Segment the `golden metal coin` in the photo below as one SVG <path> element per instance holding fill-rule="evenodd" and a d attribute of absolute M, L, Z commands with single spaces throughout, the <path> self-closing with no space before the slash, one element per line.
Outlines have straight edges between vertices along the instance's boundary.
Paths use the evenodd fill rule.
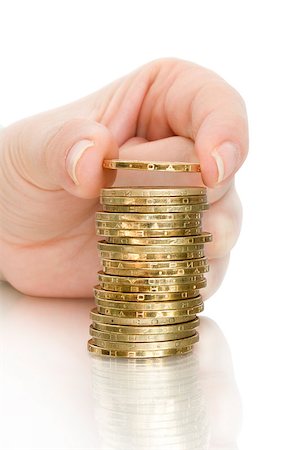
<path fill-rule="evenodd" d="M 101 282 L 99 283 L 102 289 L 111 291 L 132 293 L 161 292 L 187 292 L 200 289 L 207 286 L 207 282 L 205 278 L 202 280 L 188 284 L 170 285 L 157 285 L 153 286 L 147 285 L 134 285 L 136 286 L 128 285 L 118 285 L 111 283 L 107 283 Z"/>
<path fill-rule="evenodd" d="M 201 220 L 203 214 L 202 212 L 176 213 L 171 212 L 167 213 L 149 213 L 145 214 L 137 213 L 112 213 L 100 211 L 95 214 L 96 220 L 119 222 L 125 221 L 132 222 L 150 222 L 173 221 L 180 221 Z"/>
<path fill-rule="evenodd" d="M 161 238 L 156 238 L 160 240 L 159 244 L 136 244 L 132 245 L 124 242 L 115 244 L 110 242 L 103 241 L 99 241 L 97 245 L 98 249 L 104 251 L 126 253 L 135 253 L 139 254 L 144 253 L 177 253 L 195 251 L 204 249 L 204 244 L 192 243 L 182 244 L 178 243 L 173 245 L 170 240 L 170 239 L 174 240 L 178 238 L 165 238 L 162 241 Z M 137 242 L 142 242 L 141 238 L 135 238 Z M 125 240 L 129 238 L 120 238 Z M 190 237 L 184 239 L 190 239 Z M 150 238 L 145 238 L 146 240 Z"/>
<path fill-rule="evenodd" d="M 115 342 L 135 342 L 139 343 L 146 342 L 156 342 L 169 341 L 195 336 L 196 330 L 181 331 L 176 333 L 156 334 L 127 334 L 111 332 L 106 332 L 97 330 L 90 326 L 90 334 L 92 337 L 93 343 L 95 343 L 94 338 L 102 339 Z"/>
<path fill-rule="evenodd" d="M 191 345 L 195 343 L 195 336 L 192 336 L 181 339 L 178 339 L 169 341 L 153 342 L 144 342 L 140 343 L 128 342 L 114 342 L 94 337 L 93 341 L 94 345 L 110 350 L 118 350 L 133 351 L 138 350 L 136 351 L 143 350 L 160 350 L 185 347 Z"/>
<path fill-rule="evenodd" d="M 142 286 L 146 285 L 155 287 L 155 286 L 188 284 L 195 283 L 204 280 L 204 276 L 201 274 L 189 276 L 173 277 L 159 277 L 155 278 L 149 277 L 144 277 L 136 278 L 138 277 L 120 276 L 116 276 L 105 274 L 101 271 L 99 271 L 98 276 L 100 283 L 104 283 L 124 286 L 122 285 L 137 286 Z"/>
<path fill-rule="evenodd" d="M 173 269 L 189 269 L 208 265 L 208 259 L 205 257 L 195 259 L 189 259 L 177 261 L 129 261 L 115 260 L 103 259 L 102 262 L 103 267 L 108 268 L 113 268 L 121 270 L 145 269 L 152 270 L 160 270 L 164 269 L 168 270 Z"/>
<path fill-rule="evenodd" d="M 143 206 L 172 205 L 181 205 L 200 204 L 207 203 L 207 195 L 198 196 L 194 196 L 180 197 L 121 197 L 100 197 L 100 203 L 104 205 L 130 205 Z"/>
<path fill-rule="evenodd" d="M 138 222 L 130 221 L 132 222 L 124 221 L 108 221 L 96 220 L 96 228 L 106 229 L 125 230 L 129 231 L 130 230 L 136 231 L 139 230 L 143 230 L 147 231 L 152 230 L 158 230 L 181 229 L 185 230 L 187 228 L 201 228 L 201 220 L 194 219 L 196 220 L 185 220 L 167 221 L 143 222 L 145 221 Z"/>
<path fill-rule="evenodd" d="M 114 308 L 110 308 L 99 306 L 98 305 L 96 309 L 98 313 L 110 316 L 125 318 L 153 318 L 174 317 L 178 317 L 186 315 L 187 316 L 194 316 L 199 313 L 203 311 L 204 307 L 203 302 L 189 309 L 172 310 L 162 311 L 143 311 L 125 310 Z"/>
<path fill-rule="evenodd" d="M 106 212 L 113 212 L 118 213 L 122 212 L 143 213 L 167 213 L 178 212 L 182 213 L 189 212 L 187 213 L 194 212 L 201 212 L 209 209 L 209 203 L 204 203 L 202 204 L 178 205 L 164 205 L 156 206 L 152 205 L 140 206 L 118 205 L 103 205 L 103 210 Z"/>
<path fill-rule="evenodd" d="M 95 298 L 98 298 L 110 300 L 131 301 L 137 302 L 138 301 L 168 301 L 185 299 L 189 298 L 193 298 L 199 295 L 199 290 L 195 289 L 195 290 L 191 289 L 190 291 L 180 292 L 168 292 L 158 293 L 160 292 L 152 293 L 127 293 L 112 291 L 105 290 L 101 289 L 100 285 L 98 285 L 93 288 Z"/>
<path fill-rule="evenodd" d="M 143 351 L 145 350 L 132 351 L 112 350 L 108 350 L 97 346 L 93 344 L 92 339 L 88 340 L 88 351 L 92 354 L 96 356 L 120 357 L 140 359 L 151 358 L 158 358 L 168 356 L 178 355 L 187 353 L 191 351 L 193 347 L 193 344 L 189 345 L 186 347 L 170 349 L 158 350 L 151 350 Z M 198 342 L 199 339 L 198 334 L 196 334 L 194 343 Z"/>
<path fill-rule="evenodd" d="M 171 237 L 167 238 L 157 237 L 156 238 L 150 237 L 146 238 L 114 237 L 108 237 L 108 243 L 120 245 L 126 245 L 151 246 L 161 245 L 163 246 L 167 245 L 171 247 L 174 246 L 183 246 L 203 244 L 207 243 L 212 241 L 212 234 L 207 232 L 203 232 L 202 234 L 194 236 L 176 237 Z"/>
<path fill-rule="evenodd" d="M 149 318 L 135 318 L 121 317 L 96 313 L 91 313 L 91 317 L 92 321 L 97 323 L 114 324 L 120 325 L 141 326 L 166 325 L 181 323 L 188 322 L 194 320 L 196 316 L 193 316 L 186 314 L 182 316 L 171 317 Z M 93 326 L 95 328 L 94 323 Z"/>
<path fill-rule="evenodd" d="M 205 187 L 153 187 L 137 186 L 131 187 L 102 188 L 100 201 L 104 211 L 96 213 L 96 234 L 104 237 L 97 245 L 103 264 L 103 270 L 98 273 L 99 284 L 94 287 L 94 294 L 96 307 L 91 310 L 90 316 L 92 320 L 88 348 L 91 354 L 132 358 L 144 358 L 159 357 L 187 353 L 199 339 L 196 328 L 200 322 L 196 315 L 203 311 L 204 305 L 199 290 L 208 284 L 204 274 L 209 270 L 208 261 L 204 256 L 205 243 L 212 241 L 212 234 L 202 231 L 202 222 L 203 212 L 209 208 Z M 107 160 L 103 167 L 164 171 L 194 171 L 199 164 L 183 163 Z"/>
<path fill-rule="evenodd" d="M 116 300 L 108 300 L 96 298 L 96 305 L 109 308 L 114 308 L 126 310 L 143 311 L 151 311 L 170 310 L 189 309 L 201 303 L 202 299 L 201 294 L 191 299 L 177 300 L 169 302 L 124 302 Z"/>
<path fill-rule="evenodd" d="M 132 336 L 135 335 L 147 335 L 149 336 L 154 335 L 154 336 L 158 335 L 173 334 L 185 332 L 192 332 L 200 323 L 200 319 L 196 316 L 194 319 L 183 323 L 174 324 L 170 325 L 166 325 L 140 326 L 120 325 L 95 322 L 91 323 L 91 328 L 104 332 L 117 334 L 124 335 L 123 340 L 127 340 L 126 335 Z"/>
<path fill-rule="evenodd" d="M 202 230 L 201 226 L 196 228 L 176 229 L 154 229 L 140 230 L 142 229 L 136 230 L 132 229 L 126 230 L 120 229 L 100 228 L 96 228 L 96 234 L 100 236 L 109 237 L 161 237 L 192 236 L 202 234 Z"/>
<path fill-rule="evenodd" d="M 180 196 L 178 197 L 197 195 L 204 195 L 207 193 L 207 189 L 204 187 L 174 187 L 158 186 L 154 187 L 140 186 L 135 186 L 131 187 L 115 187 L 105 188 L 101 189 L 101 196 L 108 197 L 108 196 L 115 197 L 165 197 Z"/>
<path fill-rule="evenodd" d="M 182 252 L 170 253 L 166 252 L 162 253 L 124 253 L 120 252 L 100 251 L 101 258 L 106 259 L 116 260 L 131 261 L 169 261 L 186 260 L 184 259 L 190 260 L 194 258 L 198 259 L 204 257 L 204 250 L 196 250 L 188 252 Z"/>
<path fill-rule="evenodd" d="M 110 275 L 127 276 L 136 277 L 165 277 L 172 276 L 176 277 L 188 275 L 189 276 L 203 274 L 209 271 L 209 265 L 196 267 L 186 269 L 182 268 L 174 269 L 117 269 L 103 266 L 103 273 Z"/>
<path fill-rule="evenodd" d="M 154 161 L 147 161 L 125 160 L 104 160 L 103 167 L 109 169 L 121 169 L 136 170 L 157 171 L 180 172 L 200 172 L 200 163 L 180 162 L 176 162 Z"/>

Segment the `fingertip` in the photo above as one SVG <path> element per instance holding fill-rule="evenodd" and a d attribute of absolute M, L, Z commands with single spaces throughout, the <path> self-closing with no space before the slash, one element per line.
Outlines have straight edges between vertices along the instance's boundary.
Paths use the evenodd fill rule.
<path fill-rule="evenodd" d="M 108 170 L 103 168 L 103 161 L 105 158 L 112 159 L 116 157 L 116 152 L 110 144 L 107 148 L 104 144 L 100 149 L 98 144 L 94 143 L 94 145 L 89 146 L 83 153 L 76 165 L 75 172 L 76 178 L 72 177 L 72 181 L 74 184 L 74 194 L 80 197 L 89 199 L 90 198 L 95 198 L 99 196 L 101 188 L 107 186 L 111 185 L 114 181 L 116 175 L 116 171 Z"/>
<path fill-rule="evenodd" d="M 67 121 L 53 131 L 53 135 L 45 146 L 42 158 L 46 173 L 45 175 L 50 184 L 57 188 L 61 188 L 73 195 L 82 198 L 97 198 L 103 185 L 107 185 L 112 184 L 115 176 L 114 171 L 108 171 L 102 168 L 104 158 L 109 158 L 113 159 L 118 157 L 118 145 L 112 133 L 105 126 L 90 119 L 77 119 Z"/>
<path fill-rule="evenodd" d="M 113 183 L 115 176 L 115 171 L 110 171 L 103 168 L 103 160 L 106 158 L 117 158 L 118 148 L 117 144 L 109 130 L 103 125 L 94 123 L 90 133 L 86 133 L 87 138 L 83 138 L 74 143 L 66 153 L 65 164 L 66 176 L 63 185 L 64 189 L 76 196 L 88 199 L 98 197 L 102 187 Z"/>
<path fill-rule="evenodd" d="M 215 147 L 211 152 L 212 153 L 202 154 L 201 158 L 201 163 L 202 177 L 205 184 L 209 187 L 217 187 L 215 186 L 220 185 L 225 181 L 229 181 L 234 175 L 240 166 L 242 162 L 241 157 L 241 153 L 240 149 L 238 145 L 232 142 L 227 141 Z"/>
<path fill-rule="evenodd" d="M 225 87 L 221 90 L 216 85 L 215 92 L 210 92 L 211 96 L 206 96 L 203 100 L 203 109 L 200 121 L 197 128 L 194 133 L 195 147 L 201 166 L 202 174 L 204 183 L 209 187 L 214 187 L 230 180 L 241 166 L 246 158 L 248 151 L 249 138 L 248 131 L 248 124 L 245 106 L 240 96 L 232 89 Z"/>

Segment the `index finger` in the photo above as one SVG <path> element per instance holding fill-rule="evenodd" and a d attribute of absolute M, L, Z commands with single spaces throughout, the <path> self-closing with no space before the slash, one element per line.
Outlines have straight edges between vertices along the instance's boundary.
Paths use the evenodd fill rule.
<path fill-rule="evenodd" d="M 248 127 L 245 103 L 239 93 L 219 76 L 213 72 L 190 62 L 173 59 L 166 59 L 153 62 L 144 67 L 150 70 L 149 83 L 140 107 L 138 118 L 137 135 L 150 140 L 160 139 L 172 135 L 177 135 L 191 138 L 195 143 L 195 148 L 201 165 L 203 180 L 207 186 L 212 187 L 232 177 L 242 164 L 246 157 L 248 150 Z"/>

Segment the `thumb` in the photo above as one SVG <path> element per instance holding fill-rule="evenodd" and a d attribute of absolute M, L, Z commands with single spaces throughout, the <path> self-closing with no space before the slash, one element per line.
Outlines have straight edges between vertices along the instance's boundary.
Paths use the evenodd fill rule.
<path fill-rule="evenodd" d="M 24 131 L 18 132 L 17 147 L 14 151 L 19 154 L 14 159 L 16 163 L 16 168 L 27 181 L 43 189 L 50 190 L 57 190 L 62 188 L 75 196 L 88 199 L 98 197 L 101 188 L 106 185 L 112 184 L 115 176 L 114 172 L 103 169 L 102 165 L 104 158 L 117 158 L 118 152 L 118 146 L 112 134 L 104 125 L 88 119 L 73 119 L 57 125 L 41 120 L 41 115 L 36 121 L 27 119 L 16 125 L 24 127 Z M 11 135 L 13 128 L 10 132 L 10 140 L 15 140 L 15 136 Z"/>

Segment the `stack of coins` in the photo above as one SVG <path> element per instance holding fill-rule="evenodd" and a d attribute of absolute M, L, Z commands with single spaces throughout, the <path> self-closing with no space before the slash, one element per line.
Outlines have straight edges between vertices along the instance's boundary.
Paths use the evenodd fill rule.
<path fill-rule="evenodd" d="M 199 323 L 198 315 L 203 309 L 203 301 L 199 290 L 206 286 L 205 274 L 209 268 L 204 252 L 204 244 L 212 240 L 211 234 L 202 231 L 202 214 L 208 207 L 205 187 L 114 187 L 102 189 L 101 196 L 103 211 L 96 213 L 96 233 L 105 239 L 98 243 L 103 270 L 99 272 L 99 285 L 94 287 L 96 306 L 91 312 L 90 339 L 88 343 L 88 349 L 91 353 L 99 355 L 139 358 L 159 357 L 187 353 L 198 340 L 197 327 Z"/>

